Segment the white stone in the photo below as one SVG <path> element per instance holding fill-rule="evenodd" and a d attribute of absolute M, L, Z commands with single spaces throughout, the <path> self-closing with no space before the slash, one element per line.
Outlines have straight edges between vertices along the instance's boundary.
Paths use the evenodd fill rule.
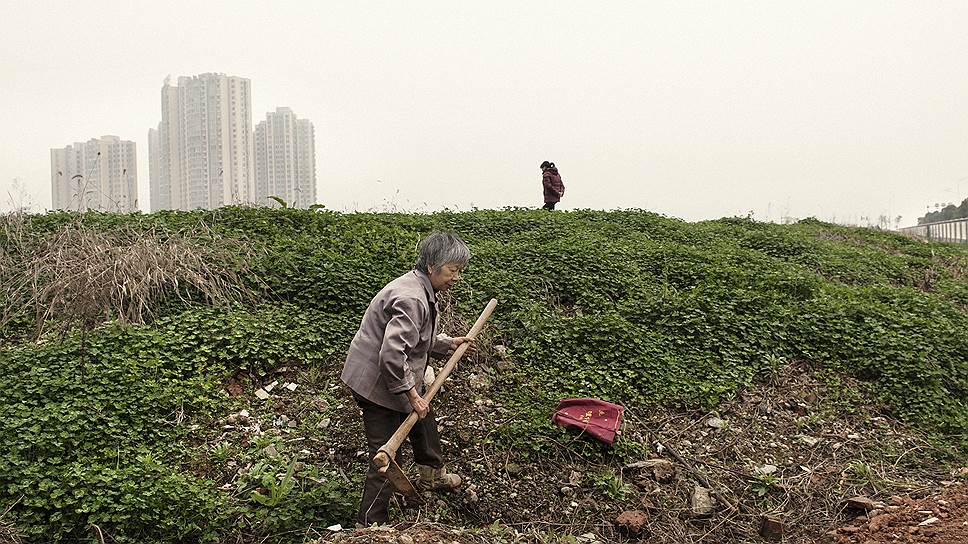
<path fill-rule="evenodd" d="M 763 475 L 767 475 L 772 474 L 777 472 L 778 468 L 774 465 L 770 464 L 767 464 L 762 466 L 755 469 L 756 473 Z"/>
<path fill-rule="evenodd" d="M 706 422 L 707 426 L 717 429 L 721 429 L 725 427 L 727 423 L 723 419 L 716 417 L 710 417 Z"/>
<path fill-rule="evenodd" d="M 711 495 L 710 490 L 701 486 L 696 485 L 691 495 L 691 507 L 693 515 L 702 516 L 709 515 L 715 511 L 715 506 L 716 502 Z"/>
<path fill-rule="evenodd" d="M 813 447 L 817 445 L 820 441 L 820 439 L 800 434 L 802 435 L 796 435 L 797 439 L 808 446 Z"/>

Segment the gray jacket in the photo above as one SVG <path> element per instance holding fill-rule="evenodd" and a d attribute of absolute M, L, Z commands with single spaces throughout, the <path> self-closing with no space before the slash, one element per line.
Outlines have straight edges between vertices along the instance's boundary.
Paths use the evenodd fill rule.
<path fill-rule="evenodd" d="M 341 375 L 342 381 L 359 395 L 380 406 L 406 413 L 412 411 L 406 392 L 415 386 L 419 394 L 423 394 L 423 378 L 429 355 L 446 356 L 453 339 L 447 335 L 435 335 L 438 310 L 435 296 L 429 277 L 421 271 L 413 270 L 390 282 L 372 300 L 363 316 L 360 327 L 353 339 Z"/>

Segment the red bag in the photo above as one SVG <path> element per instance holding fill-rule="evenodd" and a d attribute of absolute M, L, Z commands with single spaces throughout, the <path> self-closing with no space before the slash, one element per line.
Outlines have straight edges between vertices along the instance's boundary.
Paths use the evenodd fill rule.
<path fill-rule="evenodd" d="M 618 435 L 624 410 L 623 406 L 592 398 L 570 398 L 561 400 L 552 417 L 552 422 L 566 427 L 575 428 L 587 433 L 609 445 L 613 445 Z"/>

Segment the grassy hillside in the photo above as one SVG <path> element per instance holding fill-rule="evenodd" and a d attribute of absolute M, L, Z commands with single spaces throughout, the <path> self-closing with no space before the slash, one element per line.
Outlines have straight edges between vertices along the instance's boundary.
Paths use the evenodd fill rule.
<path fill-rule="evenodd" d="M 129 326 L 106 322 L 87 335 L 50 333 L 33 342 L 35 309 L 25 306 L 0 332 L 0 469 L 0 510 L 29 540 L 58 542 L 94 538 L 98 529 L 118 542 L 261 541 L 302 541 L 305 527 L 348 522 L 358 497 L 360 470 L 341 474 L 340 451 L 323 454 L 308 440 L 302 450 L 268 428 L 245 440 L 227 439 L 226 417 L 240 409 L 254 388 L 278 375 L 299 377 L 307 403 L 296 428 L 312 436 L 337 412 L 352 411 L 336 384 L 344 352 L 372 295 L 388 281 L 412 267 L 417 240 L 433 229 L 450 229 L 467 240 L 474 254 L 463 280 L 448 296 L 447 325 L 456 333 L 494 296 L 501 301 L 483 341 L 482 361 L 488 361 L 492 344 L 505 344 L 515 365 L 486 370 L 507 385 L 495 400 L 511 416 L 492 433 L 467 440 L 496 443 L 539 461 L 561 449 L 561 431 L 549 425 L 548 416 L 561 396 L 592 396 L 624 404 L 632 416 L 661 407 L 713 408 L 795 360 L 868 386 L 885 411 L 932 435 L 957 459 L 968 453 L 968 249 L 916 241 L 892 234 L 807 221 L 785 227 L 734 218 L 692 224 L 640 211 L 551 213 L 521 210 L 423 214 L 343 214 L 302 210 L 225 208 L 216 211 L 125 216 L 104 214 L 31 216 L 0 234 L 4 282 L 11 285 L 30 256 L 64 228 L 107 232 L 129 229 L 162 239 L 206 225 L 207 238 L 195 240 L 201 248 L 215 238 L 256 297 L 225 308 L 191 303 L 205 299 L 190 286 L 158 302 L 149 324 Z M 648 446 L 626 437 L 617 454 L 630 456 Z M 362 448 L 362 436 L 346 433 L 346 450 Z M 604 451 L 582 442 L 569 445 L 590 456 Z M 244 396 L 226 393 L 236 383 Z"/>

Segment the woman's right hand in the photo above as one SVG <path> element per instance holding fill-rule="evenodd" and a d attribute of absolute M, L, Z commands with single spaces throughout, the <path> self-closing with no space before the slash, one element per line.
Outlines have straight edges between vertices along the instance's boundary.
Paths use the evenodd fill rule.
<path fill-rule="evenodd" d="M 429 405 L 421 396 L 417 394 L 415 389 L 411 389 L 408 393 L 410 404 L 413 409 L 417 414 L 419 419 L 421 420 L 425 418 L 429 412 Z"/>

